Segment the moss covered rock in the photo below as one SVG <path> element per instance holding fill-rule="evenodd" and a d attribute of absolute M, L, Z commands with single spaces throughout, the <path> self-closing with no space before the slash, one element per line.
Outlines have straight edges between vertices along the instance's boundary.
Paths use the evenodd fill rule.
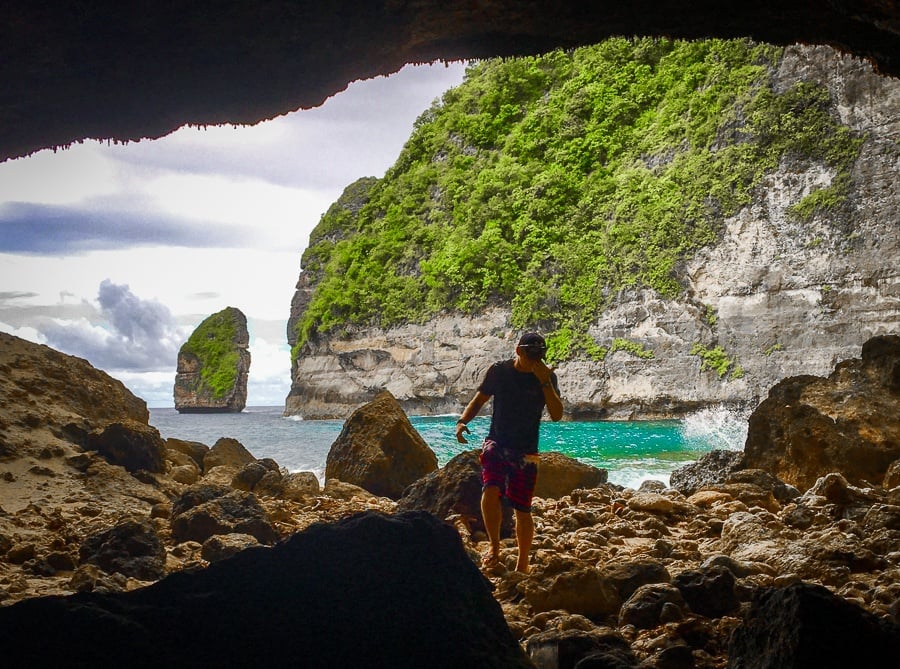
<path fill-rule="evenodd" d="M 228 307 L 204 320 L 195 330 L 179 351 L 174 392 L 175 409 L 182 413 L 217 412 L 240 412 L 245 408 L 247 396 L 247 381 L 251 358 L 248 348 L 249 340 L 246 317 L 239 309 Z"/>

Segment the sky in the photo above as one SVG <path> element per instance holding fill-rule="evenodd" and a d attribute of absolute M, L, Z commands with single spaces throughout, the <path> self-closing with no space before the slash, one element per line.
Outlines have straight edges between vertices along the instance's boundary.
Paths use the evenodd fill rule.
<path fill-rule="evenodd" d="M 122 382 L 152 408 L 172 406 L 177 352 L 200 321 L 230 305 L 247 315 L 251 357 L 247 406 L 280 406 L 290 389 L 290 354 L 286 339 L 286 323 L 308 235 L 346 186 L 362 176 L 381 177 L 397 158 L 418 116 L 448 89 L 462 82 L 465 63 L 408 66 L 393 76 L 355 82 L 316 109 L 297 111 L 254 126 L 184 127 L 162 139 L 124 144 L 88 141 L 63 150 L 45 150 L 24 158 L 0 163 L 0 330 L 87 360 Z"/>

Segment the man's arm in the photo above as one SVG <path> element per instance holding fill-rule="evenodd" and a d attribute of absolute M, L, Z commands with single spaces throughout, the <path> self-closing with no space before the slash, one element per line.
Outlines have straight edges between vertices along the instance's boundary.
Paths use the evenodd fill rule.
<path fill-rule="evenodd" d="M 553 382 L 553 370 L 546 365 L 542 360 L 528 360 L 531 364 L 531 371 L 540 381 L 547 409 L 551 419 L 554 421 L 558 421 L 562 418 L 564 411 L 563 403 L 557 392 Z"/>
<path fill-rule="evenodd" d="M 466 424 L 476 416 L 484 405 L 488 400 L 490 396 L 478 391 L 464 410 L 456 424 L 456 438 L 459 443 L 468 443 L 464 435 L 469 430 Z"/>
<path fill-rule="evenodd" d="M 563 402 L 557 393 L 551 377 L 542 383 L 542 389 L 549 415 L 553 421 L 558 421 L 562 418 L 564 411 Z"/>

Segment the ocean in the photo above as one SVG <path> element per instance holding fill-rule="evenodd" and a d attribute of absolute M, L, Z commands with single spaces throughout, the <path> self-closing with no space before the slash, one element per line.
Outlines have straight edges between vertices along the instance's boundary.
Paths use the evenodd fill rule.
<path fill-rule="evenodd" d="M 708 409 L 679 420 L 643 421 L 567 421 L 542 423 L 540 445 L 541 451 L 557 451 L 586 463 L 608 470 L 608 481 L 622 486 L 636 488 L 646 479 L 658 480 L 668 485 L 671 472 L 714 449 L 741 450 L 747 436 L 747 414 L 723 409 Z M 283 407 L 249 407 L 239 414 L 180 414 L 173 408 L 150 408 L 150 422 L 163 436 L 195 441 L 211 446 L 221 437 L 230 437 L 240 441 L 256 458 L 271 458 L 291 472 L 312 471 L 323 481 L 327 453 L 343 427 L 343 420 L 303 420 L 296 417 L 282 417 Z M 456 443 L 454 434 L 456 415 L 410 418 L 411 423 L 436 454 L 440 467 L 463 450 L 478 448 L 489 427 L 489 416 L 480 416 L 470 421 L 469 445 Z"/>

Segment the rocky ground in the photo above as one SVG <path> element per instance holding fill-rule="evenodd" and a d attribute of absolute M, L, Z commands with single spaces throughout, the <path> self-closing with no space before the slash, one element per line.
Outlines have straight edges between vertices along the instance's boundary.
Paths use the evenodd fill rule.
<path fill-rule="evenodd" d="M 761 407 L 751 424 L 754 434 L 786 434 L 785 423 L 797 428 L 762 454 L 757 440 L 753 453 L 716 453 L 672 476 L 672 487 L 648 480 L 637 491 L 595 481 L 587 488 L 557 466 L 552 476 L 563 488 L 535 501 L 536 534 L 531 574 L 514 573 L 514 540 L 504 539 L 503 566 L 485 572 L 510 628 L 536 667 L 640 666 L 645 668 L 791 666 L 742 663 L 734 655 L 751 646 L 746 632 L 761 615 L 762 594 L 794 584 L 818 585 L 887 634 L 884 648 L 897 648 L 900 622 L 900 475 L 897 407 L 900 402 L 900 346 L 896 337 L 864 349 L 863 360 L 843 364 L 828 380 L 811 377 L 772 391 L 776 406 Z M 396 500 L 375 496 L 355 484 L 330 479 L 323 489 L 311 473 L 289 474 L 270 460 L 257 460 L 232 439 L 209 445 L 162 439 L 147 421 L 146 407 L 120 384 L 80 360 L 4 335 L 0 337 L 0 607 L 45 595 L 136 590 L 177 571 L 197 571 L 253 545 L 271 545 L 318 522 L 332 522 L 366 510 L 390 514 L 414 506 L 409 495 Z M 449 480 L 450 463 L 422 480 L 442 492 L 417 506 L 440 514 L 454 526 L 475 563 L 487 544 L 458 480 Z M 844 473 L 832 468 L 835 453 L 842 452 L 830 440 L 856 448 L 856 466 Z M 805 481 L 817 469 L 813 484 L 800 490 L 783 476 Z M 828 436 L 819 417 L 826 413 L 837 435 Z M 592 664 L 584 656 L 607 657 Z"/>

